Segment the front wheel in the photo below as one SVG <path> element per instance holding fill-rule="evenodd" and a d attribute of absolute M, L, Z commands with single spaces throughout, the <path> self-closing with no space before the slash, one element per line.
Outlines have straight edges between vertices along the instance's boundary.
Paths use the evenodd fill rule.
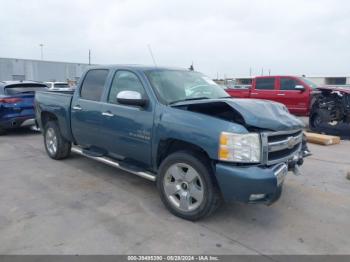
<path fill-rule="evenodd" d="M 44 140 L 45 148 L 47 153 L 51 158 L 56 160 L 63 159 L 68 157 L 71 151 L 71 143 L 68 141 L 62 136 L 58 126 L 56 122 L 52 121 L 50 121 L 45 125 L 44 134 Z"/>
<path fill-rule="evenodd" d="M 162 162 L 158 173 L 157 186 L 160 193 L 161 199 L 170 212 L 179 217 L 193 221 L 200 219 L 211 214 L 219 205 L 221 201 L 220 194 L 213 177 L 211 167 L 207 164 L 209 160 L 199 154 L 186 152 L 182 151 L 182 152 L 173 153 Z"/>

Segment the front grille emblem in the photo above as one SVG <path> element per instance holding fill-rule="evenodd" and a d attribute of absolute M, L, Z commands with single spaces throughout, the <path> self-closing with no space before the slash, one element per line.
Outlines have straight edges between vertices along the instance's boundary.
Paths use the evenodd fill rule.
<path fill-rule="evenodd" d="M 294 146 L 296 142 L 296 138 L 292 136 L 291 136 L 287 138 L 287 143 L 288 149 L 292 149 Z"/>

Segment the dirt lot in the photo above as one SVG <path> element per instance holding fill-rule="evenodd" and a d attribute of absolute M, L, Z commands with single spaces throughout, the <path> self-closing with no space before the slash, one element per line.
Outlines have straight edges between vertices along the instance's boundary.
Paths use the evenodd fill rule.
<path fill-rule="evenodd" d="M 292 175 L 287 176 L 283 194 L 280 201 L 270 207 L 256 205 L 252 206 L 237 204 L 225 205 L 212 216 L 199 222 L 194 223 L 182 220 L 173 216 L 163 207 L 153 183 L 77 155 L 63 161 L 55 161 L 48 158 L 43 148 L 42 138 L 40 134 L 27 131 L 16 131 L 0 138 L 0 254 L 180 254 L 350 254 L 350 180 L 346 180 L 346 172 L 350 170 L 350 141 L 344 141 L 339 145 L 327 147 L 309 145 L 314 155 L 308 159 L 302 169 L 303 176 L 296 177 Z"/>

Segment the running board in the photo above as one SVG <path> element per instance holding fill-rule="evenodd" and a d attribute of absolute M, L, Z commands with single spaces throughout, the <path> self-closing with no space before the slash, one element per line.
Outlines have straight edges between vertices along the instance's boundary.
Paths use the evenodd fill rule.
<path fill-rule="evenodd" d="M 71 151 L 75 153 L 79 154 L 91 159 L 101 162 L 110 166 L 115 167 L 124 171 L 128 172 L 146 179 L 152 181 L 156 181 L 156 176 L 153 174 L 144 172 L 136 171 L 127 168 L 120 165 L 119 162 L 118 162 L 107 157 L 95 157 L 90 155 L 83 152 L 83 149 L 76 147 L 72 147 Z"/>

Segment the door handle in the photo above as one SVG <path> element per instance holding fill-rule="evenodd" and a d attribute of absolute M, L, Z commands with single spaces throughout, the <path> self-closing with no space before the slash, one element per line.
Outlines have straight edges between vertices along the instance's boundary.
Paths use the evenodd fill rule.
<path fill-rule="evenodd" d="M 280 94 L 277 94 L 277 96 L 284 96 L 286 95 L 282 93 L 278 93 Z"/>
<path fill-rule="evenodd" d="M 115 115 L 111 113 L 107 111 L 108 112 L 103 112 L 102 115 L 105 116 L 112 117 Z"/>
<path fill-rule="evenodd" d="M 258 95 L 260 93 L 251 93 L 251 95 Z"/>
<path fill-rule="evenodd" d="M 77 106 L 73 106 L 73 109 L 77 111 L 81 111 L 82 109 L 83 108 L 79 105 L 75 105 Z"/>

